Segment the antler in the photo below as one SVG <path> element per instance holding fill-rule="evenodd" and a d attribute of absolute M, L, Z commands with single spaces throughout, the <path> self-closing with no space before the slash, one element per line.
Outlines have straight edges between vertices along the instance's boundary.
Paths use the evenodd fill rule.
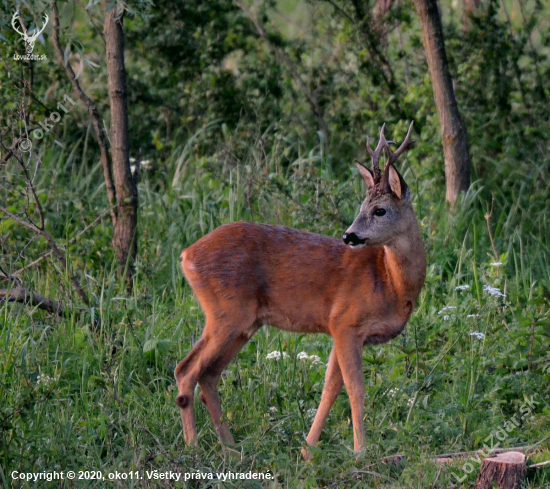
<path fill-rule="evenodd" d="M 384 134 L 385 124 L 380 128 L 379 141 L 374 151 L 370 148 L 369 139 L 367 136 L 366 149 L 372 159 L 373 175 L 373 179 L 376 185 L 384 184 L 387 180 L 387 176 L 389 168 L 408 147 L 412 145 L 415 141 L 411 140 L 412 129 L 414 122 L 413 120 L 409 127 L 408 132 L 403 142 L 395 152 L 390 151 L 389 144 L 396 144 L 392 141 L 387 141 Z M 382 175 L 379 165 L 379 161 L 381 154 L 384 149 L 386 149 L 388 154 L 388 160 L 384 168 L 384 171 Z"/>
<path fill-rule="evenodd" d="M 388 162 L 386 166 L 393 165 L 398 158 L 403 152 L 407 148 L 415 143 L 415 141 L 411 139 L 411 135 L 414 122 L 415 121 L 411 121 L 411 123 L 409 127 L 408 132 L 403 142 L 395 152 L 391 151 L 388 143 L 384 137 L 385 147 L 387 149 L 388 157 Z M 382 136 L 381 139 L 382 142 Z"/>
<path fill-rule="evenodd" d="M 24 32 L 18 30 L 15 24 L 15 21 L 18 17 L 19 19 L 19 13 L 20 12 L 16 11 L 12 18 L 12 26 L 14 30 L 18 33 L 23 36 L 26 36 L 26 31 Z M 20 25 L 24 28 L 22 24 Z"/>
<path fill-rule="evenodd" d="M 380 130 L 380 137 L 379 142 L 374 151 L 370 148 L 369 142 L 369 138 L 367 136 L 366 147 L 367 151 L 372 158 L 372 162 L 374 177 L 374 182 L 380 182 L 381 174 L 379 166 L 379 159 L 381 152 L 387 145 L 384 135 L 385 124 L 383 124 Z"/>

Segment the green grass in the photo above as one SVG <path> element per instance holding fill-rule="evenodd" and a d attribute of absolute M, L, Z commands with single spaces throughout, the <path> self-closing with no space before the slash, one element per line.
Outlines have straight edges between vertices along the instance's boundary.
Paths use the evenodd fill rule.
<path fill-rule="evenodd" d="M 281 140 L 271 148 L 252 147 L 245 161 L 235 165 L 221 156 L 197 159 L 188 148 L 175 148 L 171 160 L 144 174 L 140 187 L 140 241 L 134 294 L 128 298 L 114 276 L 109 222 L 95 228 L 67 249 L 71 265 L 94 300 L 100 326 L 93 330 L 91 312 L 81 308 L 54 260 L 22 274 L 25 284 L 50 297 L 63 297 L 71 315 L 60 319 L 15 303 L 0 305 L 0 479 L 6 487 L 59 487 L 59 483 L 21 483 L 11 479 L 10 472 L 99 470 L 103 472 L 146 470 L 271 472 L 277 481 L 262 487 L 338 487 L 407 488 L 448 487 L 462 477 L 464 460 L 448 465 L 435 465 L 430 455 L 483 448 L 484 441 L 512 418 L 532 395 L 538 403 L 533 412 L 508 433 L 501 446 L 540 445 L 530 453 L 533 462 L 550 459 L 550 364 L 549 341 L 550 237 L 547 162 L 517 165 L 512 161 L 500 162 L 490 180 L 476 182 L 452 212 L 443 202 L 443 183 L 433 164 L 420 164 L 415 149 L 404 167 L 424 235 L 428 258 L 427 280 L 415 312 L 404 334 L 387 344 L 364 349 L 366 452 L 358 458 L 353 452 L 349 402 L 344 389 L 331 412 L 312 463 L 302 461 L 300 453 L 321 394 L 325 366 L 296 359 L 301 350 L 318 357 L 326 364 L 332 341 L 326 336 L 290 335 L 268 327 L 260 329 L 225 372 L 219 386 L 223 407 L 237 443 L 234 452 L 222 450 L 205 407 L 195 401 L 200 447 L 192 450 L 183 443 L 173 370 L 202 332 L 203 316 L 178 267 L 180 250 L 222 223 L 243 219 L 282 224 L 339 236 L 353 218 L 363 197 L 362 183 L 352 172 L 337 176 L 330 157 L 320 155 L 317 148 L 288 147 Z M 69 150 L 45 149 L 38 187 L 44 198 L 49 228 L 62 245 L 105 207 L 100 167 L 86 160 L 86 141 Z M 72 487 L 167 487 L 163 481 L 77 482 Z M 550 472 L 547 468 L 531 475 L 526 488 L 550 488 Z M 493 195 L 495 199 L 490 225 L 501 266 L 497 268 L 484 215 Z M 20 250 L 28 236 L 11 225 L 5 242 Z M 381 463 L 380 458 L 402 453 L 408 456 L 403 467 Z M 29 259 L 47 248 L 36 240 L 24 252 Z M 483 290 L 486 285 L 499 288 L 507 297 L 493 297 Z M 458 487 L 471 487 L 479 466 L 474 470 Z M 258 483 L 233 482 L 222 487 L 261 487 Z M 271 351 L 284 351 L 289 358 L 268 360 Z M 207 483 L 187 482 L 173 487 L 210 487 Z M 295 154 L 294 164 L 282 164 L 288 154 Z M 176 166 L 182 171 L 171 187 Z M 484 333 L 483 339 L 469 335 L 473 332 Z"/>

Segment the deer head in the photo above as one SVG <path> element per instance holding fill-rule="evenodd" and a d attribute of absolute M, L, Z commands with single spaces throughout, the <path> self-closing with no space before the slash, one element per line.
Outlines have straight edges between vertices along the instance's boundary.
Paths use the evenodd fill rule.
<path fill-rule="evenodd" d="M 23 30 L 22 32 L 17 28 L 15 23 L 16 19 L 20 17 L 19 13 L 20 12 L 16 11 L 12 18 L 12 26 L 14 30 L 22 36 L 26 44 L 26 53 L 30 55 L 33 51 L 35 42 L 40 34 L 42 33 L 45 28 L 47 24 L 49 19 L 48 15 L 44 12 L 44 26 L 40 29 L 35 28 L 30 36 L 27 34 L 27 30 L 24 26 L 20 20 L 20 24 Z"/>
<path fill-rule="evenodd" d="M 414 215 L 410 201 L 410 191 L 404 180 L 394 166 L 395 161 L 408 147 L 414 143 L 411 139 L 411 133 L 414 122 L 411 122 L 406 138 L 401 145 L 395 152 L 391 151 L 389 145 L 392 141 L 387 141 L 384 135 L 385 124 L 380 130 L 379 143 L 374 151 L 370 148 L 368 138 L 366 148 L 372 159 L 372 171 L 368 169 L 358 162 L 356 162 L 357 167 L 367 186 L 368 196 L 362 204 L 360 212 L 352 224 L 343 236 L 344 243 L 354 247 L 361 247 L 367 244 L 373 246 L 380 246 L 388 244 L 399 235 L 406 232 L 411 224 L 410 218 L 414 219 Z M 382 173 L 379 166 L 379 161 L 381 154 L 385 149 L 389 157 Z"/>

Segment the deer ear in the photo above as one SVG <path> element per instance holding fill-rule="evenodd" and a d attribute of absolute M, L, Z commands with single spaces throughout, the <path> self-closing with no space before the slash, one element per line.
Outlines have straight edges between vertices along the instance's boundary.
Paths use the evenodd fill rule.
<path fill-rule="evenodd" d="M 390 165 L 388 171 L 388 180 L 389 186 L 392 192 L 400 199 L 406 198 L 404 199 L 410 200 L 410 192 L 408 186 L 393 165 Z"/>
<path fill-rule="evenodd" d="M 355 163 L 359 171 L 369 190 L 375 186 L 375 184 L 372 172 L 368 169 L 359 163 L 357 162 Z"/>

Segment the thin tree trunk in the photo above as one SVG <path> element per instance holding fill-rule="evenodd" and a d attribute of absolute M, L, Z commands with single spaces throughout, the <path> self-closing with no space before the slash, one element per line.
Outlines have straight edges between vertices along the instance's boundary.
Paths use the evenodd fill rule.
<path fill-rule="evenodd" d="M 440 122 L 445 161 L 446 187 L 446 200 L 454 205 L 460 192 L 467 191 L 470 183 L 470 157 L 469 153 L 467 131 L 459 113 L 445 50 L 441 19 L 436 0 L 414 0 L 417 12 L 421 21 L 424 39 L 424 43 L 436 106 Z"/>
<path fill-rule="evenodd" d="M 79 82 L 69 62 L 65 62 L 64 51 L 61 45 L 59 34 L 60 24 L 57 3 L 55 0 L 52 4 L 53 22 L 52 38 L 54 46 L 59 62 L 64 68 L 71 82 L 74 91 L 86 107 L 92 123 L 97 139 L 100 150 L 100 158 L 103 169 L 110 209 L 111 220 L 114 227 L 116 225 L 117 213 L 116 205 L 115 188 L 113 182 L 107 139 L 98 110 L 92 100 L 86 94 L 81 87 Z"/>
<path fill-rule="evenodd" d="M 105 17 L 105 23 L 104 27 L 106 43 L 109 94 L 111 113 L 111 144 L 112 166 L 118 211 L 117 220 L 114 229 L 112 242 L 115 249 L 119 270 L 119 276 L 124 276 L 130 288 L 134 270 L 134 264 L 137 251 L 137 246 L 138 190 L 131 173 L 129 159 L 129 134 L 127 92 L 124 58 L 123 11 L 119 3 L 109 7 L 108 3 L 104 1 Z"/>

